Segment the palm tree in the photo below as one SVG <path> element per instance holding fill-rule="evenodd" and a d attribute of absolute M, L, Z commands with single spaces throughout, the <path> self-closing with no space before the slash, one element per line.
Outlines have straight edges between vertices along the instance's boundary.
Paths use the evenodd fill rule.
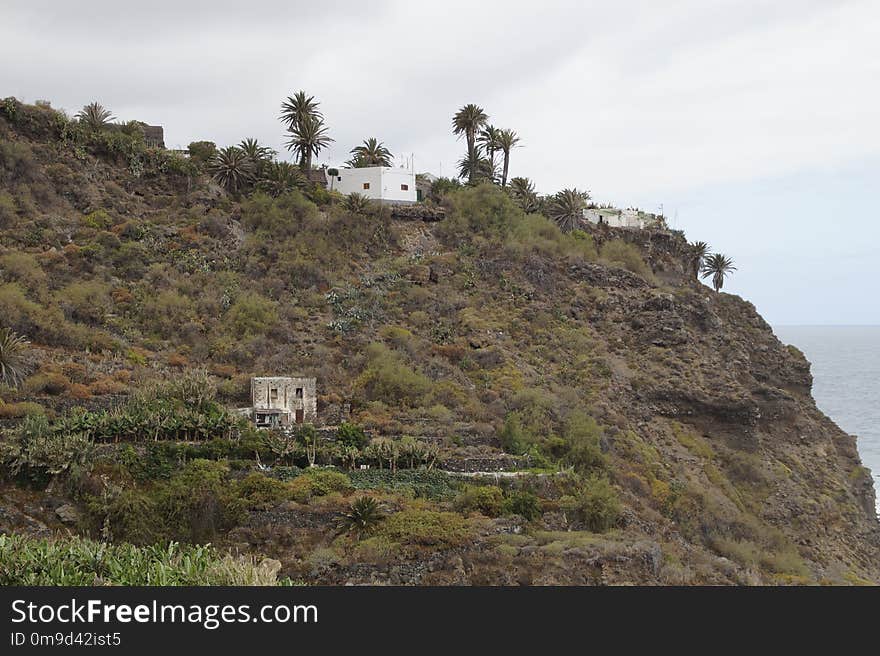
<path fill-rule="evenodd" d="M 345 512 L 339 520 L 338 525 L 340 532 L 352 534 L 358 540 L 372 532 L 385 516 L 380 505 L 374 497 L 368 496 L 360 496 L 352 502 L 347 512 Z"/>
<path fill-rule="evenodd" d="M 495 153 L 500 149 L 499 138 L 500 130 L 491 125 L 487 125 L 480 132 L 477 138 L 477 142 L 483 149 L 487 156 L 492 172 L 496 171 L 495 160 Z"/>
<path fill-rule="evenodd" d="M 719 253 L 714 253 L 705 258 L 705 261 L 702 266 L 702 278 L 707 278 L 712 275 L 712 283 L 716 293 L 722 288 L 725 277 L 731 272 L 736 270 L 733 260 Z"/>
<path fill-rule="evenodd" d="M 529 178 L 523 177 L 515 177 L 510 180 L 510 191 L 515 201 L 524 212 L 531 213 L 539 211 L 539 200 L 533 183 Z"/>
<path fill-rule="evenodd" d="M 25 338 L 8 328 L 0 330 L 0 383 L 13 388 L 18 387 L 31 370 L 31 361 L 28 353 L 30 342 Z"/>
<path fill-rule="evenodd" d="M 490 161 L 482 155 L 480 148 L 476 147 L 473 153 L 462 158 L 458 164 L 460 178 L 467 178 L 469 184 L 475 184 L 484 180 L 491 180 L 493 176 L 493 172 Z"/>
<path fill-rule="evenodd" d="M 241 150 L 255 163 L 264 162 L 272 159 L 277 153 L 270 147 L 261 145 L 255 138 L 244 138 L 237 147 Z"/>
<path fill-rule="evenodd" d="M 509 167 L 509 158 L 511 149 L 517 146 L 520 140 L 514 131 L 509 129 L 499 130 L 497 137 L 497 143 L 498 147 L 503 153 L 502 187 L 506 187 Z"/>
<path fill-rule="evenodd" d="M 109 110 L 106 109 L 96 101 L 86 105 L 77 113 L 76 117 L 81 123 L 94 130 L 100 130 L 108 126 L 115 118 Z"/>
<path fill-rule="evenodd" d="M 488 117 L 482 108 L 472 103 L 464 106 L 453 116 L 453 133 L 460 136 L 463 135 L 466 137 L 468 156 L 466 157 L 470 160 L 475 160 L 475 152 L 476 146 L 475 139 L 477 131 L 487 123 Z"/>
<path fill-rule="evenodd" d="M 392 166 L 393 157 L 390 151 L 385 147 L 383 143 L 378 141 L 374 136 L 364 140 L 363 144 L 355 147 L 349 152 L 354 156 L 346 164 L 352 168 L 356 168 L 378 166 L 388 167 Z"/>
<path fill-rule="evenodd" d="M 234 146 L 230 146 L 219 150 L 212 159 L 209 165 L 209 170 L 215 181 L 231 193 L 236 194 L 254 179 L 254 166 L 250 158 L 240 149 Z"/>
<path fill-rule="evenodd" d="M 317 114 L 307 115 L 287 130 L 290 136 L 285 146 L 299 158 L 300 167 L 306 172 L 311 170 L 312 157 L 318 155 L 320 151 L 336 140 L 327 136 L 327 129 L 321 116 Z"/>
<path fill-rule="evenodd" d="M 262 170 L 262 175 L 258 183 L 258 187 L 273 197 L 277 197 L 293 189 L 303 189 L 306 185 L 306 179 L 299 167 L 288 162 L 275 161 L 266 163 Z"/>
<path fill-rule="evenodd" d="M 548 209 L 550 216 L 559 226 L 563 232 L 570 232 L 578 227 L 583 220 L 583 212 L 590 197 L 588 192 L 582 192 L 576 189 L 565 189 L 557 193 L 552 199 Z"/>
<path fill-rule="evenodd" d="M 301 124 L 306 117 L 312 116 L 323 119 L 323 115 L 318 108 L 320 104 L 315 100 L 314 96 L 306 96 L 305 92 L 300 90 L 293 96 L 282 102 L 281 108 L 282 112 L 279 119 L 287 125 L 288 129 L 292 129 L 296 126 Z"/>
<path fill-rule="evenodd" d="M 698 241 L 693 244 L 691 251 L 691 262 L 692 272 L 695 280 L 698 279 L 700 271 L 709 252 L 710 247 L 706 242 Z"/>

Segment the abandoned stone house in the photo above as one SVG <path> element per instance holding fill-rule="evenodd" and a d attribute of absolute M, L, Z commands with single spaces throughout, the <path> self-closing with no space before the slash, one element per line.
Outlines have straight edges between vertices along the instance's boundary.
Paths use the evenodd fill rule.
<path fill-rule="evenodd" d="M 165 148 L 164 137 L 164 131 L 162 126 L 152 126 L 143 124 L 145 146 L 153 148 Z"/>
<path fill-rule="evenodd" d="M 252 404 L 251 416 L 257 427 L 282 427 L 306 423 L 315 423 L 317 419 L 316 379 L 304 377 L 254 377 L 251 381 Z"/>

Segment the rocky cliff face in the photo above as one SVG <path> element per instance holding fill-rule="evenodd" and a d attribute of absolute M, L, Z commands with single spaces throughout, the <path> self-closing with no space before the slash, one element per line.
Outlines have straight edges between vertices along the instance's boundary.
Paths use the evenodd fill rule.
<path fill-rule="evenodd" d="M 55 418 L 76 405 L 94 410 L 116 406 L 132 392 L 195 365 L 208 367 L 229 407 L 247 402 L 248 381 L 254 373 L 301 374 L 318 378 L 319 415 L 334 423 L 341 415 L 381 438 L 411 437 L 440 446 L 437 467 L 459 472 L 508 470 L 479 480 L 416 470 L 413 476 L 352 482 L 383 500 L 390 518 L 376 536 L 356 542 L 340 539 L 334 525 L 353 497 L 351 488 L 251 507 L 246 520 L 214 537 L 214 543 L 279 559 L 283 574 L 310 582 L 419 584 L 830 583 L 880 582 L 880 536 L 870 475 L 861 465 L 854 442 L 815 407 L 809 363 L 798 350 L 780 343 L 752 305 L 735 295 L 716 293 L 692 278 L 688 243 L 678 233 L 591 228 L 588 235 L 563 236 L 542 217 L 527 217 L 498 189 L 458 191 L 426 222 L 384 214 L 352 217 L 322 194 L 230 198 L 197 171 L 180 175 L 155 151 L 114 154 L 69 146 L 49 110 L 19 108 L 16 120 L 0 118 L 0 317 L 33 340 L 39 368 L 20 390 L 3 390 L 0 419 L 12 429 L 34 408 Z M 42 535 L 65 530 L 94 533 L 101 521 L 83 495 L 57 484 L 43 491 L 24 491 L 7 480 L 0 506 L 0 529 Z M 597 488 L 617 500 L 611 523 L 597 522 Z M 152 482 L 131 484 L 131 457 L 117 479 L 148 495 Z M 255 468 L 236 454 L 229 486 Z M 486 498 L 474 504 L 468 486 L 479 483 Z M 116 473 L 121 458 L 99 466 Z M 99 497 L 102 478 L 90 478 Z M 513 503 L 534 497 L 530 509 Z"/>

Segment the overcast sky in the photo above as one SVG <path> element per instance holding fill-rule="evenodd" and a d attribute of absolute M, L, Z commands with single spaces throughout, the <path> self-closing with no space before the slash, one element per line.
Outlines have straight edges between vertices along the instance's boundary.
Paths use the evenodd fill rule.
<path fill-rule="evenodd" d="M 771 324 L 880 323 L 876 276 L 880 183 L 880 3 L 875 0 L 771 1 L 666 0 L 662 2 L 396 2 L 269 2 L 58 2 L 2 0 L 0 23 L 0 97 L 12 95 L 29 102 L 44 98 L 72 113 L 96 99 L 121 118 L 163 125 L 169 148 L 205 138 L 226 146 L 251 135 L 283 151 L 283 132 L 277 119 L 281 99 L 301 88 L 319 99 L 335 143 L 318 161 L 338 165 L 361 139 L 376 135 L 397 155 L 414 156 L 416 170 L 450 175 L 465 146 L 450 133 L 451 114 L 472 101 L 484 107 L 494 125 L 516 129 L 523 145 L 511 155 L 511 174 L 531 177 L 543 194 L 572 186 L 590 190 L 595 200 L 654 211 L 660 207 L 691 240 L 704 240 L 735 259 L 739 270 L 725 288 L 752 301 Z"/>

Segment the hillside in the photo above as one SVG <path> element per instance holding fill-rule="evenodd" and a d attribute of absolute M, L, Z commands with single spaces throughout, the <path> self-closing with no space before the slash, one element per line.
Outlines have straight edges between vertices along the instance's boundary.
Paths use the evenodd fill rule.
<path fill-rule="evenodd" d="M 436 200 L 447 209 L 443 222 L 398 221 L 380 209 L 349 210 L 339 197 L 312 187 L 271 195 L 257 191 L 235 198 L 214 184 L 197 161 L 143 146 L 136 133 L 86 134 L 54 110 L 7 101 L 0 108 L 0 325 L 30 339 L 32 368 L 19 388 L 0 387 L 3 471 L 0 530 L 40 538 L 69 533 L 122 543 L 211 542 L 223 550 L 277 560 L 280 576 L 312 583 L 477 584 L 684 584 L 880 582 L 880 533 L 871 478 L 860 462 L 854 440 L 815 408 L 809 364 L 798 350 L 780 343 L 750 303 L 699 284 L 692 273 L 693 250 L 681 234 L 591 227 L 565 234 L 541 215 L 527 215 L 497 186 L 453 190 Z M 249 405 L 250 376 L 293 373 L 318 378 L 320 433 L 291 444 L 248 427 L 225 410 Z M 365 493 L 379 501 L 379 517 L 360 533 L 344 518 Z M 454 472 L 497 471 L 503 475 L 464 476 Z M 309 469 L 309 444 L 319 466 Z"/>

